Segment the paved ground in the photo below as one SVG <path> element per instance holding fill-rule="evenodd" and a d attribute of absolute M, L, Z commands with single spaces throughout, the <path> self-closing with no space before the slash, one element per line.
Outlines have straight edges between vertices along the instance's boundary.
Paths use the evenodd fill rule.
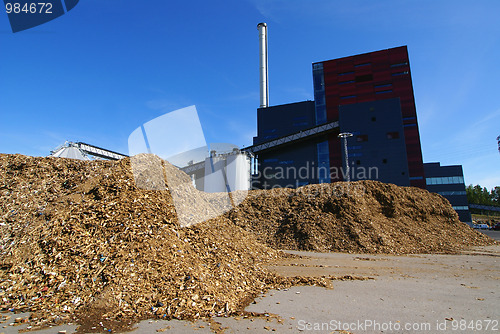
<path fill-rule="evenodd" d="M 335 276 L 350 275 L 373 277 L 373 280 L 355 281 L 333 281 L 334 290 L 315 287 L 294 287 L 286 291 L 270 291 L 248 307 L 247 311 L 267 313 L 270 317 L 258 318 L 220 318 L 214 319 L 226 328 L 225 333 L 268 333 L 274 331 L 278 333 L 341 333 L 342 328 L 351 333 L 498 333 L 500 329 L 500 245 L 481 248 L 459 255 L 430 255 L 396 256 L 354 254 L 293 252 L 306 257 L 284 261 L 270 268 L 284 275 L 331 275 Z M 139 325 L 133 334 L 154 333 L 163 329 L 165 333 L 210 333 L 210 324 L 200 321 L 196 323 L 174 321 L 145 321 Z M 0 331 L 6 333 L 16 333 L 20 327 L 9 326 L 10 319 Z M 61 328 L 53 328 L 36 333 L 57 333 Z M 74 332 L 74 326 L 65 326 L 68 333 Z"/>
<path fill-rule="evenodd" d="M 500 241 L 500 231 L 488 230 L 477 230 L 485 234 L 498 241 Z"/>

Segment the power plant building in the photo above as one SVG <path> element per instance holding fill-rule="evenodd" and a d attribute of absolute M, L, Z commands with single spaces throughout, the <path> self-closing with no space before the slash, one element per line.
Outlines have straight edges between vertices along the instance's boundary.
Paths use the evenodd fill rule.
<path fill-rule="evenodd" d="M 370 179 L 402 186 L 414 186 L 440 193 L 450 201 L 463 221 L 471 221 L 464 192 L 463 173 L 455 167 L 428 165 L 424 169 L 407 46 L 403 46 L 384 50 L 320 62 L 312 63 L 315 101 L 306 101 L 274 106 L 261 103 L 261 107 L 257 111 L 257 134 L 250 149 L 258 161 L 252 182 L 253 188 L 296 187 L 308 184 L 337 182 L 347 179 L 346 158 L 344 152 L 344 144 L 339 137 L 340 132 L 352 134 L 347 140 L 347 157 L 350 180 L 363 180 Z M 449 186 L 429 184 L 435 177 L 427 177 L 427 173 L 459 182 Z M 267 73 L 260 76 L 267 79 Z"/>
<path fill-rule="evenodd" d="M 313 63 L 313 77 L 315 101 L 308 101 L 258 109 L 258 133 L 254 140 L 254 145 L 320 125 L 338 121 L 337 130 L 273 150 L 259 153 L 259 175 L 266 180 L 269 186 L 293 184 L 298 186 L 310 183 L 337 182 L 346 179 L 346 168 L 339 133 L 344 132 L 352 133 L 347 146 L 351 180 L 370 179 L 393 183 L 402 186 L 414 186 L 425 188 L 425 180 L 415 104 L 408 55 L 406 46 L 321 62 Z M 304 167 L 310 168 L 306 178 L 292 179 L 283 178 L 281 171 L 283 167 L 293 165 L 296 169 Z M 377 173 L 367 173 L 376 169 Z M 257 183 L 262 185 L 262 180 Z"/>

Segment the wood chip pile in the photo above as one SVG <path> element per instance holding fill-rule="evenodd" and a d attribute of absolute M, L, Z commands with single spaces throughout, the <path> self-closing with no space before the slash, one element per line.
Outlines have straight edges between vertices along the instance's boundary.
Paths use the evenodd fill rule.
<path fill-rule="evenodd" d="M 316 251 L 330 251 L 397 254 L 454 252 L 473 246 L 489 245 L 495 243 L 492 239 L 462 223 L 448 201 L 442 196 L 415 187 L 404 187 L 372 181 L 351 182 L 349 188 L 345 183 L 310 185 L 295 189 L 275 189 L 263 191 L 251 191 L 243 203 L 227 215 L 233 222 L 256 235 L 259 240 L 276 249 L 286 249 Z"/>
<path fill-rule="evenodd" d="M 129 159 L 113 162 L 92 161 L 86 162 L 67 159 L 35 158 L 18 155 L 0 155 L 0 309 L 32 312 L 30 323 L 33 329 L 62 322 L 72 322 L 87 319 L 99 330 L 117 323 L 148 318 L 188 319 L 233 313 L 253 296 L 269 288 L 289 286 L 294 283 L 307 283 L 327 286 L 326 279 L 282 278 L 263 270 L 261 265 L 280 256 L 277 252 L 261 244 L 250 234 L 223 217 L 185 228 L 179 226 L 168 190 L 145 190 L 136 188 Z M 150 182 L 156 182 L 153 176 L 148 176 Z"/>

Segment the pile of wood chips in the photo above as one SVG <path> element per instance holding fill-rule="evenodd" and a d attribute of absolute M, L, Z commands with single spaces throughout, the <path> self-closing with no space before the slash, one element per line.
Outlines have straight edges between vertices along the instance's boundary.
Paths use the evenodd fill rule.
<path fill-rule="evenodd" d="M 88 162 L 66 159 L 36 158 L 19 155 L 0 155 L 0 309 L 31 312 L 30 325 L 35 329 L 60 323 L 90 321 L 86 329 L 120 328 L 141 319 L 153 318 L 172 319 L 191 319 L 229 314 L 238 311 L 257 294 L 270 288 L 287 287 L 295 283 L 327 286 L 331 283 L 327 279 L 288 278 L 279 277 L 263 269 L 261 265 L 280 256 L 278 252 L 261 244 L 251 235 L 222 216 L 190 227 L 180 228 L 168 189 L 162 186 L 156 175 L 146 175 L 142 181 L 157 185 L 156 190 L 145 190 L 136 186 L 129 158 L 115 162 L 92 161 Z M 136 176 L 146 171 L 137 164 Z M 158 158 L 150 157 L 152 164 L 158 163 Z"/>
<path fill-rule="evenodd" d="M 420 253 L 452 253 L 474 246 L 481 246 L 493 244 L 493 240 L 482 233 L 475 231 L 466 224 L 461 222 L 449 202 L 442 196 L 414 187 L 404 187 L 373 181 L 357 181 L 349 184 L 341 182 L 333 184 L 310 185 L 295 189 L 276 189 L 261 191 L 251 191 L 243 203 L 225 215 L 238 225 L 257 236 L 259 240 L 276 249 L 288 249 L 326 252 L 331 251 L 365 253 L 407 254 Z"/>

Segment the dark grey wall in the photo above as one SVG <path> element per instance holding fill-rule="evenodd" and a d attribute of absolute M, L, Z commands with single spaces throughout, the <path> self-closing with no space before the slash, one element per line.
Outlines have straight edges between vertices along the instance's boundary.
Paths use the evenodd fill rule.
<path fill-rule="evenodd" d="M 389 99 L 339 106 L 339 113 L 340 131 L 354 133 L 353 137 L 348 138 L 349 161 L 351 169 L 351 180 L 365 179 L 362 172 L 374 167 L 378 168 L 378 175 L 365 173 L 367 178 L 374 179 L 386 183 L 391 183 L 401 186 L 410 186 L 407 156 L 399 98 Z M 342 166 L 345 170 L 345 161 Z"/>
<path fill-rule="evenodd" d="M 286 187 L 295 188 L 302 185 L 318 183 L 317 168 L 317 158 L 316 141 L 307 141 L 284 147 L 280 149 L 259 154 L 258 159 L 259 165 L 258 167 L 259 175 L 253 177 L 252 182 L 253 188 L 264 189 L 268 189 L 274 187 Z"/>
<path fill-rule="evenodd" d="M 252 184 L 253 188 L 289 187 L 295 187 L 307 184 L 318 183 L 317 170 L 317 139 L 316 139 L 281 147 L 275 150 L 265 152 L 258 155 L 258 168 L 259 174 L 252 178 Z M 304 130 L 315 126 L 315 105 L 313 101 L 300 102 L 257 109 L 258 136 L 254 138 L 254 145 L 272 140 Z"/>
<path fill-rule="evenodd" d="M 307 129 L 315 126 L 315 106 L 314 101 L 305 101 L 300 102 L 263 108 L 259 108 L 257 111 L 257 137 L 254 137 L 254 144 L 259 144 L 268 141 L 291 134 L 295 133 L 301 130 Z"/>

